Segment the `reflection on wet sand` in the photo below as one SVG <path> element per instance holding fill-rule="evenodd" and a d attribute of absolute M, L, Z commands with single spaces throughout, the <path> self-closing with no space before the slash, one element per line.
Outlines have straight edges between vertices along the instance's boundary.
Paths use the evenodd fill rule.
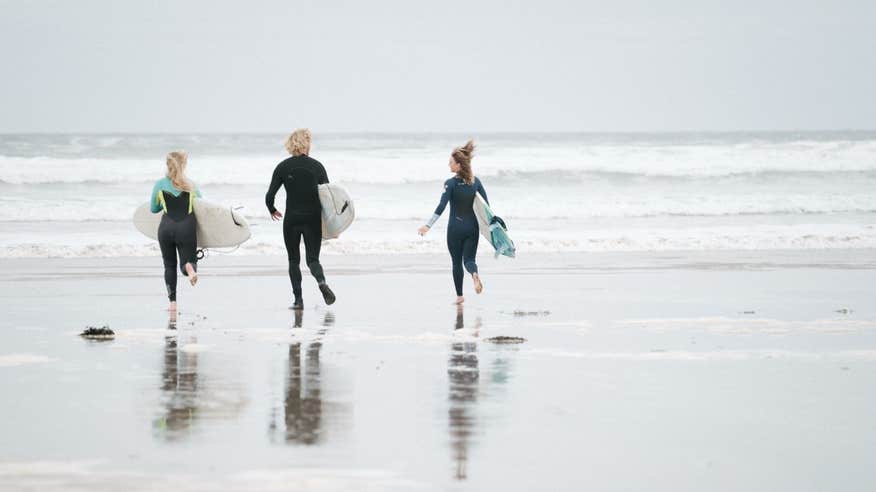
<path fill-rule="evenodd" d="M 451 343 L 448 361 L 449 401 L 448 419 L 451 453 L 454 465 L 453 477 L 458 480 L 464 480 L 468 478 L 469 451 L 475 441 L 479 425 L 475 415 L 480 397 L 489 399 L 497 394 L 489 390 L 492 383 L 502 386 L 508 381 L 511 367 L 510 361 L 501 355 L 504 350 L 492 355 L 498 355 L 487 370 L 491 377 L 482 381 L 477 341 L 463 341 Z M 463 306 L 458 306 L 453 330 L 465 329 L 464 310 Z M 470 327 L 473 337 L 478 338 L 482 324 L 479 316 Z"/>
<path fill-rule="evenodd" d="M 199 377 L 199 355 L 194 351 L 182 350 L 184 345 L 197 345 L 197 338 L 193 335 L 186 335 L 185 343 L 180 343 L 180 335 L 165 336 L 161 390 L 164 409 L 161 414 L 153 423 L 153 430 L 156 438 L 171 441 L 175 441 L 189 436 L 195 422 L 207 414 L 212 416 L 235 417 L 246 402 L 233 385 L 226 381 L 221 394 L 211 395 L 204 390 L 201 377 Z M 177 329 L 177 313 L 171 313 L 167 328 L 172 331 Z"/>
<path fill-rule="evenodd" d="M 154 425 L 156 436 L 169 440 L 175 440 L 186 435 L 198 413 L 197 399 L 198 385 L 198 375 L 197 371 L 198 359 L 197 354 L 179 353 L 177 336 L 167 336 L 165 340 L 163 380 L 161 388 L 166 399 L 164 414 L 158 418 Z"/>
<path fill-rule="evenodd" d="M 298 342 L 291 344 L 289 348 L 287 381 L 284 404 L 285 418 L 285 439 L 286 443 L 310 445 L 318 443 L 321 439 L 323 408 L 321 393 L 320 352 L 322 345 L 321 338 L 334 323 L 335 318 L 331 312 L 327 312 L 315 340 L 305 344 Z M 294 327 L 301 327 L 304 313 L 300 310 L 295 313 Z M 302 348 L 306 356 L 302 366 Z"/>
<path fill-rule="evenodd" d="M 451 344 L 451 350 L 448 362 L 449 392 L 449 430 L 452 455 L 456 466 L 455 471 L 455 478 L 461 480 L 467 478 L 467 460 L 470 443 L 476 424 L 473 408 L 477 402 L 479 377 L 480 376 L 476 342 L 456 342 Z M 462 306 L 458 306 L 454 330 L 464 329 L 464 311 Z M 480 318 L 474 326 L 476 337 L 480 326 Z"/>

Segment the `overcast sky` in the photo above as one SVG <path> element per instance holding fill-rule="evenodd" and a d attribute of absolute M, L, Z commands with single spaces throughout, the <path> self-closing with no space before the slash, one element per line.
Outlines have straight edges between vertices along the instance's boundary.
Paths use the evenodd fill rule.
<path fill-rule="evenodd" d="M 0 49 L 3 71 L 0 81 L 0 132 L 284 132 L 301 125 L 321 131 L 690 131 L 809 129 L 876 129 L 876 3 L 872 1 L 578 1 L 472 2 L 294 1 L 80 1 L 0 0 Z"/>

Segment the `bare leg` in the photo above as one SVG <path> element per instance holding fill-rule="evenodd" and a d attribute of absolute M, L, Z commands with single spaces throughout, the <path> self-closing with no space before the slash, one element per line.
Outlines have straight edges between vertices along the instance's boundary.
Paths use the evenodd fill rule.
<path fill-rule="evenodd" d="M 171 301 L 168 310 L 172 313 L 176 313 L 177 311 L 177 302 L 175 301 Z"/>
<path fill-rule="evenodd" d="M 476 293 L 479 294 L 483 291 L 483 284 L 479 277 L 479 275 L 476 271 L 475 273 L 472 273 L 472 277 L 474 284 L 474 288 Z"/>
<path fill-rule="evenodd" d="M 461 305 L 464 303 L 464 297 L 462 296 L 458 296 L 454 304 Z"/>

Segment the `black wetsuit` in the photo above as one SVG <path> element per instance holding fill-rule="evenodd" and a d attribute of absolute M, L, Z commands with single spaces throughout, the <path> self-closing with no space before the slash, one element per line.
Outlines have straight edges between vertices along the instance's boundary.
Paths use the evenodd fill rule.
<path fill-rule="evenodd" d="M 305 247 L 305 260 L 310 271 L 319 284 L 325 282 L 324 272 L 319 260 L 321 241 L 321 206 L 318 195 L 317 185 L 329 182 L 325 169 L 320 162 L 305 155 L 291 157 L 283 161 L 276 167 L 265 199 L 268 210 L 273 214 L 276 210 L 274 203 L 275 195 L 282 184 L 286 191 L 286 207 L 283 226 L 284 240 L 286 246 L 289 264 L 289 274 L 295 299 L 301 298 L 300 243 L 303 236 Z"/>
<path fill-rule="evenodd" d="M 183 191 L 177 197 L 166 191 L 159 191 L 163 196 L 165 212 L 162 217 L 158 231 L 158 239 L 164 264 L 164 277 L 170 302 L 176 301 L 177 265 L 184 276 L 189 276 L 184 265 L 189 262 L 197 271 L 197 234 L 195 217 L 190 208 L 191 200 L 190 193 Z M 177 263 L 177 254 L 179 258 L 179 263 Z"/>
<path fill-rule="evenodd" d="M 479 225 L 473 210 L 473 202 L 478 192 L 488 204 L 487 195 L 479 179 L 475 178 L 473 184 L 468 184 L 458 177 L 454 177 L 447 180 L 444 185 L 444 192 L 441 197 L 440 202 L 428 224 L 431 227 L 444 210 L 448 202 L 450 203 L 450 214 L 447 231 L 447 246 L 451 256 L 454 282 L 457 295 L 462 297 L 463 267 L 470 273 L 477 273 L 476 255 L 479 237 Z"/>

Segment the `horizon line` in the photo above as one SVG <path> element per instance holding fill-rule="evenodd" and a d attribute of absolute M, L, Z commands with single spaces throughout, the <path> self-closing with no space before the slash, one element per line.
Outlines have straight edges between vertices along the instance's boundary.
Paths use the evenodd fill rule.
<path fill-rule="evenodd" d="M 823 129 L 746 129 L 724 130 L 511 130 L 507 131 L 499 130 L 476 131 L 470 130 L 454 130 L 438 131 L 422 130 L 416 131 L 406 130 L 402 131 L 388 130 L 373 131 L 363 130 L 314 130 L 310 128 L 314 133 L 329 135 L 398 135 L 402 134 L 415 135 L 473 135 L 477 134 L 488 135 L 593 135 L 641 135 L 645 134 L 656 135 L 698 134 L 743 134 L 750 133 L 771 134 L 814 133 L 876 133 L 876 129 L 855 129 L 845 128 Z M 81 131 L 66 131 L 0 131 L 0 136 L 36 135 L 256 135 L 285 134 L 293 130 L 235 131 L 108 131 L 93 130 Z"/>

